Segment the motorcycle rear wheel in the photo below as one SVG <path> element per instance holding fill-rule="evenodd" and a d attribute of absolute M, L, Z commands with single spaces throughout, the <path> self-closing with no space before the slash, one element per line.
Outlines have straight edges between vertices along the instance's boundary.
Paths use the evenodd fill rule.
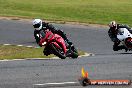
<path fill-rule="evenodd" d="M 79 56 L 77 49 L 73 46 L 71 46 L 70 49 L 71 53 L 71 57 L 75 59 L 76 58 L 78 58 L 78 54 Z"/>

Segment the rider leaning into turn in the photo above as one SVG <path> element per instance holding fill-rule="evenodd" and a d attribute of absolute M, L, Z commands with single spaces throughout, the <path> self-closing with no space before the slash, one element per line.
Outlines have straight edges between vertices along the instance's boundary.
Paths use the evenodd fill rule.
<path fill-rule="evenodd" d="M 130 27 L 128 25 L 118 24 L 114 21 L 113 21 L 111 22 L 110 22 L 109 26 L 110 28 L 108 32 L 108 34 L 111 39 L 114 43 L 113 48 L 114 51 L 119 51 L 117 50 L 125 49 L 127 52 L 127 48 L 125 46 L 121 45 L 119 47 L 120 41 L 117 37 L 118 29 L 122 28 L 126 28 L 131 34 L 132 32 L 132 31 Z"/>
<path fill-rule="evenodd" d="M 34 32 L 34 36 L 36 40 L 37 44 L 39 44 L 40 38 L 38 35 L 42 29 L 44 31 L 48 29 L 49 30 L 54 33 L 58 34 L 59 35 L 70 45 L 72 45 L 72 41 L 71 43 L 66 36 L 66 35 L 62 30 L 58 30 L 51 24 L 44 22 L 40 19 L 34 19 L 33 22 L 33 27 L 35 28 Z M 44 49 L 44 54 L 46 54 L 47 53 L 47 49 Z"/>

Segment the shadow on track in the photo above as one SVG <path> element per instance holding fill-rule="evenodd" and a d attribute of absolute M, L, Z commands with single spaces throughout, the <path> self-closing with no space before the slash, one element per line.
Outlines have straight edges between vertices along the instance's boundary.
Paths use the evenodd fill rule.
<path fill-rule="evenodd" d="M 132 54 L 132 53 L 126 53 L 128 52 L 124 53 L 119 53 L 122 54 Z"/>

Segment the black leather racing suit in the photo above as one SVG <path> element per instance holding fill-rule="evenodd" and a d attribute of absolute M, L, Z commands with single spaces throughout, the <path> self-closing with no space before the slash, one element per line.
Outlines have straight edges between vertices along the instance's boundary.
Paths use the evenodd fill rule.
<path fill-rule="evenodd" d="M 114 51 L 119 51 L 117 50 L 125 49 L 127 51 L 126 47 L 122 45 L 121 46 L 117 46 L 120 44 L 120 41 L 117 37 L 118 29 L 123 28 L 129 29 L 128 30 L 131 34 L 132 32 L 131 28 L 127 25 L 119 24 L 118 23 L 116 28 L 111 27 L 108 32 L 108 34 L 110 38 L 114 43 L 113 48 Z"/>

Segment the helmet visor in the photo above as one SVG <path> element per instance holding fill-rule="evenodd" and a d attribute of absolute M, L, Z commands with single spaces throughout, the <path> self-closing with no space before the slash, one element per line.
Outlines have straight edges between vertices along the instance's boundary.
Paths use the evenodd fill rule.
<path fill-rule="evenodd" d="M 40 24 L 36 24 L 32 26 L 35 28 L 39 28 L 40 26 Z"/>

